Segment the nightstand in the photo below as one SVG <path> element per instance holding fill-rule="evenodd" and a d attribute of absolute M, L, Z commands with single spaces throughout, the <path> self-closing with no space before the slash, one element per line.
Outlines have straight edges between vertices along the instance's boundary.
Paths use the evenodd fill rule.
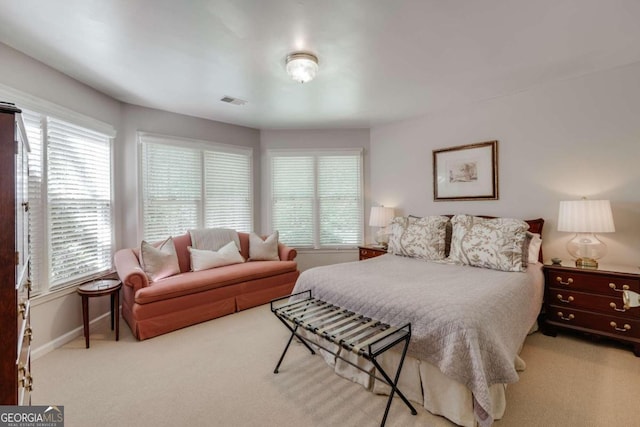
<path fill-rule="evenodd" d="M 558 329 L 568 329 L 615 340 L 633 345 L 633 353 L 640 358 L 640 307 L 624 308 L 622 290 L 631 290 L 640 293 L 640 269 L 636 267 L 602 265 L 599 269 L 584 269 L 571 266 L 554 264 L 543 266 L 545 278 L 544 318 L 543 331 L 545 335 L 556 336 Z"/>
<path fill-rule="evenodd" d="M 365 245 L 363 246 L 359 246 L 359 260 L 363 260 L 383 255 L 387 253 L 387 249 L 380 246 L 370 245 Z"/>

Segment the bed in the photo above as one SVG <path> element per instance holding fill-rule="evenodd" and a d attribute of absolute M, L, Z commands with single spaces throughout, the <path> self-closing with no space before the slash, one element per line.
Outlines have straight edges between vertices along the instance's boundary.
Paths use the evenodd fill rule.
<path fill-rule="evenodd" d="M 412 336 L 399 387 L 409 399 L 421 405 L 431 413 L 444 416 L 456 424 L 465 426 L 490 425 L 502 416 L 506 407 L 505 394 L 506 384 L 518 381 L 517 369 L 524 369 L 524 362 L 517 356 L 527 335 L 535 326 L 542 302 L 543 284 L 540 243 L 543 219 L 524 221 L 512 219 L 456 215 L 419 218 L 397 217 L 391 225 L 389 254 L 362 261 L 324 266 L 307 270 L 300 275 L 293 292 L 311 290 L 315 297 L 390 324 L 412 323 Z M 325 359 L 339 375 L 359 383 L 376 393 L 387 393 L 389 388 L 322 350 Z M 391 351 L 385 354 L 381 361 L 385 369 L 397 365 L 398 353 Z M 343 351 L 342 355 L 370 372 L 375 369 L 364 360 Z"/>

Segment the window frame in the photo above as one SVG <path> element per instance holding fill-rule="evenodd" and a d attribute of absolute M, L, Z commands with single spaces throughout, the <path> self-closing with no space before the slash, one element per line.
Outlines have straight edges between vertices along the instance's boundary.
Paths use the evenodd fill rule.
<path fill-rule="evenodd" d="M 267 149 L 265 166 L 268 183 L 267 187 L 268 206 L 266 210 L 266 219 L 269 234 L 273 232 L 273 168 L 273 158 L 277 156 L 285 156 L 289 157 L 304 156 L 314 156 L 314 170 L 313 175 L 314 179 L 313 190 L 314 194 L 313 211 L 313 245 L 300 245 L 293 243 L 300 252 L 310 251 L 318 253 L 325 251 L 352 250 L 363 244 L 365 237 L 365 228 L 364 217 L 365 205 L 364 182 L 364 148 L 329 148 L 325 149 L 311 148 L 309 149 Z M 359 160 L 359 169 L 360 213 L 359 224 L 360 242 L 354 244 L 336 245 L 320 245 L 320 210 L 318 200 L 318 157 L 336 155 L 346 155 L 348 154 L 357 155 Z"/>
<path fill-rule="evenodd" d="M 254 147 L 227 144 L 204 140 L 169 135 L 143 131 L 137 131 L 138 159 L 138 187 L 139 191 L 138 204 L 138 241 L 145 239 L 144 232 L 144 205 L 145 201 L 143 143 L 160 144 L 191 149 L 200 150 L 201 182 L 198 219 L 198 227 L 205 227 L 206 215 L 205 216 L 206 202 L 205 197 L 206 193 L 205 184 L 206 175 L 204 151 L 215 152 L 221 152 L 247 155 L 249 160 L 249 198 L 250 218 L 249 231 L 253 231 L 255 224 L 255 208 L 254 197 L 255 191 L 254 151 Z"/>
<path fill-rule="evenodd" d="M 41 115 L 42 151 L 42 160 L 43 176 L 40 184 L 41 210 L 41 217 L 36 219 L 44 230 L 44 238 L 42 244 L 41 262 L 39 266 L 42 277 L 39 284 L 33 279 L 32 295 L 39 300 L 45 301 L 49 299 L 46 295 L 55 295 L 68 292 L 82 283 L 102 276 L 107 273 L 114 271 L 112 264 L 108 270 L 80 277 L 51 287 L 50 244 L 50 227 L 47 188 L 48 165 L 47 160 L 47 133 L 46 118 L 48 117 L 102 134 L 109 139 L 110 164 L 110 209 L 111 259 L 115 253 L 116 240 L 117 218 L 115 212 L 115 141 L 117 134 L 115 127 L 110 124 L 59 105 L 13 88 L 0 83 L 0 96 L 15 103 L 17 107 Z M 34 217 L 30 217 L 30 222 L 34 221 Z M 33 269 L 33 254 L 31 260 Z M 29 194 L 30 199 L 34 194 Z"/>

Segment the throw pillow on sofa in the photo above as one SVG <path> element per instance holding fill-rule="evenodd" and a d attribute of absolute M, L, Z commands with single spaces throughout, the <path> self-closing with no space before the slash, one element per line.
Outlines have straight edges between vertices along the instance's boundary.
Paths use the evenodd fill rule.
<path fill-rule="evenodd" d="M 275 232 L 263 240 L 260 236 L 252 232 L 249 236 L 249 251 L 250 255 L 249 257 L 250 261 L 279 261 L 278 240 L 279 234 L 277 230 Z"/>
<path fill-rule="evenodd" d="M 162 242 L 157 247 L 145 241 L 141 241 L 140 254 L 140 260 L 141 266 L 151 282 L 154 282 L 167 277 L 180 273 L 180 269 L 177 255 L 173 239 L 170 237 Z"/>
<path fill-rule="evenodd" d="M 196 249 L 189 246 L 188 248 L 191 258 L 191 268 L 193 272 L 245 262 L 236 245 L 232 240 L 217 251 Z"/>
<path fill-rule="evenodd" d="M 204 250 L 217 251 L 227 244 L 232 241 L 240 248 L 240 242 L 238 234 L 236 230 L 223 228 L 205 228 L 203 229 L 193 229 L 189 230 L 191 241 L 191 246 L 196 249 Z"/>

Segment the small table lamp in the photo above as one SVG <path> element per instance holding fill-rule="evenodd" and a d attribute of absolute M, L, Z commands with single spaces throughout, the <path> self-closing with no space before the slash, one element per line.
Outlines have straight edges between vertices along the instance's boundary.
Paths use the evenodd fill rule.
<path fill-rule="evenodd" d="M 606 254 L 606 245 L 597 238 L 594 233 L 614 232 L 615 228 L 609 200 L 591 200 L 583 199 L 574 201 L 561 201 L 559 209 L 558 231 L 571 232 L 577 233 L 567 244 L 567 250 L 576 261 L 576 267 L 587 268 L 598 268 L 597 260 Z"/>
<path fill-rule="evenodd" d="M 371 208 L 369 225 L 372 227 L 380 227 L 375 236 L 375 242 L 386 248 L 388 241 L 388 234 L 386 228 L 393 219 L 395 215 L 394 208 L 380 206 Z"/>

